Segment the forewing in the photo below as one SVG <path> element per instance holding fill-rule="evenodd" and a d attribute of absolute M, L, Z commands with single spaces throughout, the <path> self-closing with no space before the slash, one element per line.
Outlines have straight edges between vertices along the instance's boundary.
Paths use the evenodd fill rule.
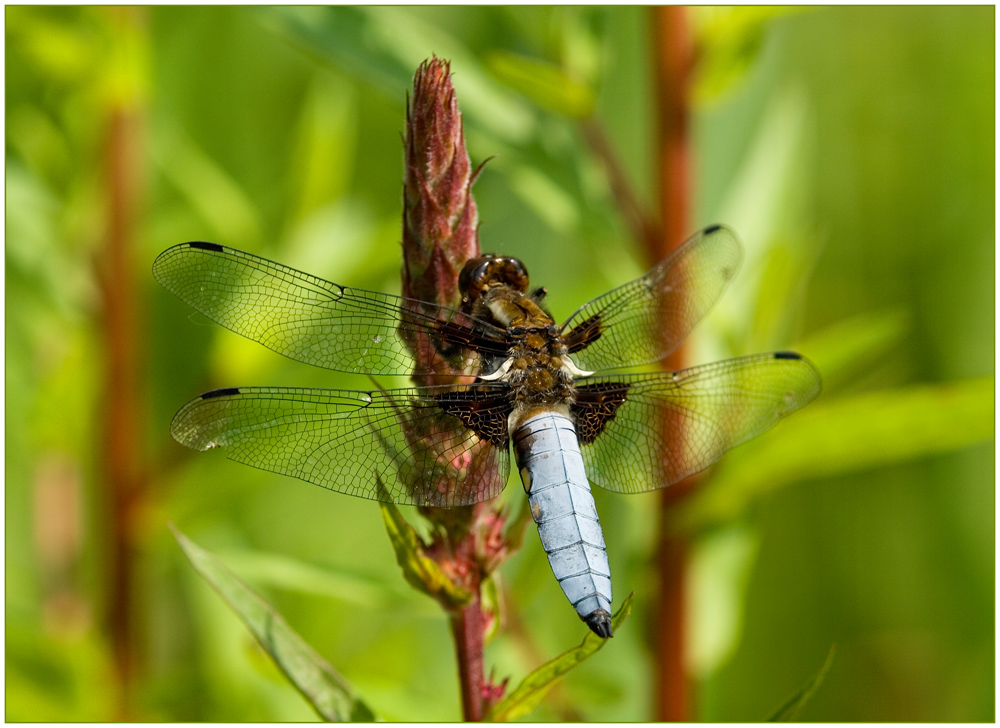
<path fill-rule="evenodd" d="M 500 385 L 477 385 L 476 395 L 450 387 L 430 387 L 372 391 L 295 388 L 245 387 L 214 390 L 188 403 L 174 417 L 170 430 L 177 442 L 197 450 L 225 447 L 228 458 L 271 472 L 292 476 L 341 493 L 400 504 L 445 507 L 470 505 L 499 495 L 506 483 L 509 467 L 506 421 L 510 410 L 509 389 Z"/>
<path fill-rule="evenodd" d="M 383 375 L 477 373 L 483 357 L 506 356 L 507 347 L 503 330 L 448 308 L 387 294 L 341 286 L 248 253 L 212 243 L 190 242 L 163 251 L 153 264 L 154 277 L 167 289 L 213 321 L 294 360 L 337 371 Z M 422 356 L 419 367 L 403 340 L 432 343 L 438 355 Z"/>
<path fill-rule="evenodd" d="M 717 225 L 706 228 L 688 240 L 644 276 L 609 292 L 584 305 L 561 328 L 575 364 L 583 370 L 598 371 L 641 365 L 658 361 L 677 349 L 697 323 L 706 315 L 737 271 L 741 258 L 741 247 L 735 235 L 728 227 Z"/>
<path fill-rule="evenodd" d="M 577 401 L 573 408 L 588 476 L 593 483 L 616 492 L 642 492 L 664 487 L 707 468 L 720 459 L 725 452 L 765 432 L 783 418 L 813 400 L 821 390 L 821 378 L 813 364 L 795 353 L 768 353 L 739 358 L 670 373 L 601 376 L 582 380 L 577 386 Z"/>

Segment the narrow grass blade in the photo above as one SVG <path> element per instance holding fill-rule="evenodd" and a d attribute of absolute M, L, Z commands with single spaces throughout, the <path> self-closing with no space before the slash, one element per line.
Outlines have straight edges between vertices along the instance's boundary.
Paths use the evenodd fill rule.
<path fill-rule="evenodd" d="M 796 694 L 766 722 L 791 722 L 797 720 L 799 713 L 816 692 L 825 678 L 832 664 L 835 653 L 835 646 L 831 646 L 823 665 L 811 681 Z"/>
<path fill-rule="evenodd" d="M 370 708 L 355 695 L 351 687 L 340 674 L 295 633 L 279 613 L 247 585 L 226 568 L 224 564 L 212 554 L 202 549 L 172 526 L 174 534 L 191 563 L 243 622 L 279 668 L 314 708 L 321 717 L 328 721 L 374 721 L 375 717 Z"/>

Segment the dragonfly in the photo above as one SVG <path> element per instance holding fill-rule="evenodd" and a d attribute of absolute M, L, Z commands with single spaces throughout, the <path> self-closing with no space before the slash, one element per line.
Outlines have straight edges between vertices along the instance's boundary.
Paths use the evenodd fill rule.
<path fill-rule="evenodd" d="M 530 290 L 527 269 L 517 258 L 487 254 L 468 261 L 459 276 L 460 304 L 455 308 L 337 284 L 246 252 L 210 242 L 188 242 L 169 248 L 155 259 L 153 276 L 172 293 L 210 319 L 293 360 L 341 372 L 422 377 L 427 386 L 369 390 L 285 387 L 226 387 L 205 393 L 181 407 L 170 424 L 171 435 L 181 444 L 200 451 L 223 447 L 230 459 L 350 495 L 399 504 L 444 508 L 469 506 L 499 496 L 509 479 L 511 450 L 552 572 L 579 617 L 600 637 L 611 637 L 611 571 L 591 484 L 619 493 L 639 493 L 666 487 L 715 464 L 725 452 L 765 432 L 819 395 L 822 379 L 813 363 L 793 352 L 760 353 L 672 372 L 620 372 L 659 361 L 678 348 L 718 299 L 739 268 L 743 249 L 731 228 L 717 224 L 699 231 L 643 276 L 589 301 L 559 326 L 545 307 L 545 289 Z"/>

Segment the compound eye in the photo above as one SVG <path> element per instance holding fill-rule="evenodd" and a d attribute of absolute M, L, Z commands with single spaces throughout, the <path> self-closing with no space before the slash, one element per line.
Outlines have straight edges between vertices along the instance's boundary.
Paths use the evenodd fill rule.
<path fill-rule="evenodd" d="M 478 298 L 487 288 L 491 274 L 491 270 L 495 264 L 496 256 L 486 255 L 468 260 L 459 275 L 459 287 L 461 292 L 472 300 Z"/>
<path fill-rule="evenodd" d="M 525 266 L 519 259 L 512 257 L 505 257 L 501 259 L 503 266 L 503 274 L 504 282 L 522 293 L 527 291 L 529 283 L 529 278 L 527 270 Z"/>
<path fill-rule="evenodd" d="M 528 275 L 524 264 L 516 258 L 504 256 L 487 255 L 468 260 L 459 276 L 459 286 L 461 291 L 470 301 L 475 300 L 483 294 L 490 286 L 501 285 L 509 286 L 522 293 L 526 292 L 528 285 Z"/>

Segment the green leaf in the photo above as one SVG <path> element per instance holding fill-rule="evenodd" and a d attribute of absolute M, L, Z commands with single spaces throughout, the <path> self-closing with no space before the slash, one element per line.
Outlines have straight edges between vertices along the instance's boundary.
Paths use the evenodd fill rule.
<path fill-rule="evenodd" d="M 504 51 L 494 51 L 487 56 L 486 65 L 493 75 L 510 87 L 526 95 L 542 108 L 574 118 L 583 118 L 592 115 L 595 102 L 595 92 L 589 85 L 574 78 L 560 67 L 550 63 Z"/>
<path fill-rule="evenodd" d="M 257 13 L 266 25 L 287 36 L 322 60 L 386 92 L 389 97 L 402 102 L 404 93 L 411 85 L 414 71 L 422 61 L 435 54 L 452 62 L 455 71 L 454 82 L 464 117 L 471 123 L 509 143 L 523 144 L 534 134 L 534 119 L 527 106 L 488 76 L 476 56 L 459 39 L 404 8 L 390 7 L 287 7 L 258 8 Z"/>
<path fill-rule="evenodd" d="M 404 601 L 413 593 L 403 587 L 387 584 L 344 571 L 313 565 L 281 554 L 244 550 L 227 551 L 219 554 L 234 571 L 256 584 L 269 586 L 285 590 L 331 598 L 362 608 L 380 610 L 390 609 Z M 410 601 L 416 603 L 418 598 L 413 596 Z M 435 611 L 432 606 L 428 605 L 428 610 Z"/>
<path fill-rule="evenodd" d="M 498 581 L 500 577 L 499 571 L 485 578 L 481 582 L 480 592 L 481 600 L 481 609 L 485 626 L 483 638 L 484 645 L 490 644 L 500 634 L 503 621 L 502 610 L 502 603 Z"/>
<path fill-rule="evenodd" d="M 773 349 L 776 342 L 787 342 L 791 331 L 795 329 L 796 318 L 800 309 L 799 302 L 804 291 L 804 282 L 808 280 L 815 252 L 806 248 L 800 240 L 790 240 L 787 234 L 779 231 L 774 234 L 770 242 L 761 252 L 759 263 L 761 271 L 755 305 L 749 318 L 750 326 L 747 350 L 754 351 Z M 786 176 L 781 182 L 784 187 L 793 181 L 795 172 L 794 168 L 785 168 Z M 775 223 L 780 227 L 780 219 L 774 219 Z M 785 196 L 778 194 L 779 199 Z"/>
<path fill-rule="evenodd" d="M 793 7 L 760 7 L 751 6 L 733 7 L 704 6 L 692 9 L 698 54 L 693 90 L 696 103 L 718 102 L 726 94 L 734 90 L 745 78 L 758 57 L 769 22 L 781 16 L 802 11 Z"/>
<path fill-rule="evenodd" d="M 867 313 L 838 322 L 825 328 L 801 342 L 794 349 L 809 357 L 822 372 L 825 389 L 837 384 L 856 371 L 859 366 L 871 362 L 889 350 L 898 345 L 911 326 L 910 317 L 905 311 L 898 309 Z"/>
<path fill-rule="evenodd" d="M 813 696 L 825 678 L 832 664 L 835 652 L 835 646 L 831 646 L 823 665 L 810 682 L 805 686 L 772 716 L 766 722 L 791 722 L 797 720 L 800 711 Z"/>
<path fill-rule="evenodd" d="M 792 482 L 873 468 L 955 450 L 989 440 L 994 436 L 994 379 L 990 377 L 938 385 L 921 385 L 817 402 L 756 441 L 732 453 L 709 482 L 678 510 L 671 527 L 676 530 L 699 530 L 734 519 L 752 501 Z"/>
<path fill-rule="evenodd" d="M 241 244 L 251 246 L 262 238 L 263 223 L 257 208 L 247 192 L 181 128 L 172 124 L 164 124 L 160 129 L 152 148 L 153 158 L 159 170 L 193 208 L 197 210 L 210 230 L 211 235 L 227 240 L 240 240 Z"/>
<path fill-rule="evenodd" d="M 472 592 L 455 583 L 444 574 L 437 562 L 426 556 L 418 534 L 402 516 L 393 503 L 379 502 L 385 526 L 395 553 L 397 562 L 403 571 L 404 578 L 415 588 L 427 594 L 449 609 L 459 609 L 469 604 L 473 597 Z"/>
<path fill-rule="evenodd" d="M 239 617 L 279 668 L 308 701 L 322 718 L 329 721 L 374 721 L 375 717 L 370 708 L 356 696 L 352 688 L 339 673 L 320 656 L 293 630 L 276 610 L 235 575 L 216 557 L 199 547 L 171 525 L 174 535 L 194 567 Z"/>
<path fill-rule="evenodd" d="M 589 631 L 580 645 L 565 652 L 529 673 L 513 691 L 491 709 L 485 719 L 492 722 L 511 721 L 532 711 L 558 680 L 571 670 L 600 650 L 610 641 Z M 612 618 L 612 630 L 617 631 L 630 613 L 634 593 L 630 593 L 618 611 Z"/>
<path fill-rule="evenodd" d="M 720 668 L 734 653 L 742 637 L 748 591 L 760 547 L 760 530 L 743 521 L 738 521 L 725 528 L 719 528 L 702 535 L 694 542 L 688 569 L 686 594 L 688 614 L 695 615 L 689 627 L 686 653 L 692 677 L 703 680 Z"/>

